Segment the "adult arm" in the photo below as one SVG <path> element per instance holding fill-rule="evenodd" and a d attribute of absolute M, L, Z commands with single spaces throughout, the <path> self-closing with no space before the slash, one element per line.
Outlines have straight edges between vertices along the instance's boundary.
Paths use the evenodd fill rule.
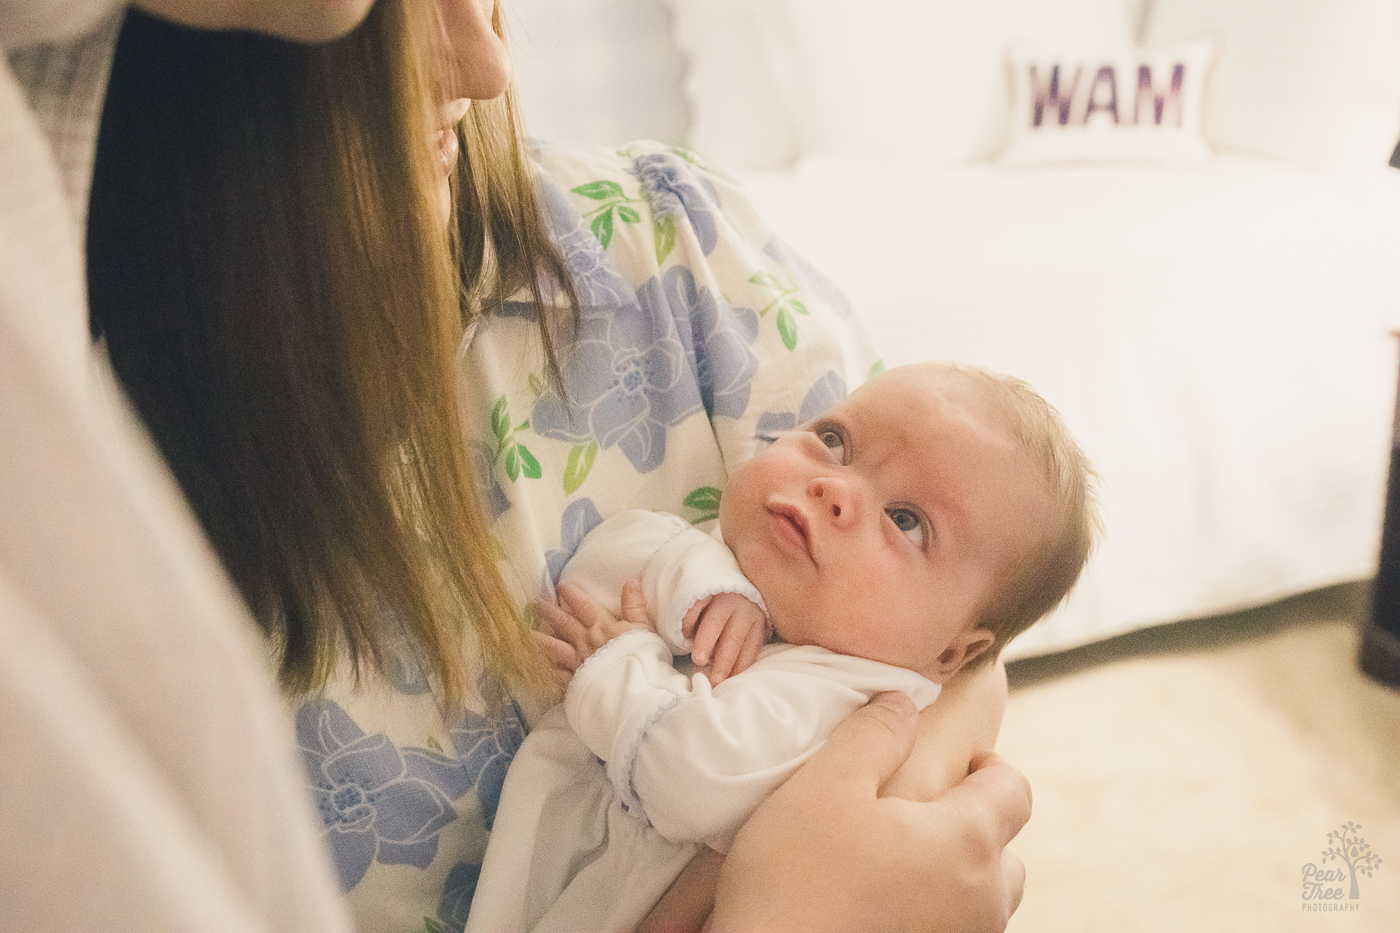
<path fill-rule="evenodd" d="M 1001 931 L 1019 902 L 1024 884 L 1024 865 L 1004 848 L 1029 818 L 1032 797 L 1026 779 L 992 753 L 975 760 L 973 772 L 956 787 L 928 803 L 879 796 L 879 789 L 908 757 L 917 729 L 913 706 L 898 694 L 884 694 L 847 719 L 808 764 L 764 803 L 740 832 L 720 872 L 715 907 L 706 930 L 730 933 L 801 929 L 810 933 L 909 930 L 932 931 Z"/>

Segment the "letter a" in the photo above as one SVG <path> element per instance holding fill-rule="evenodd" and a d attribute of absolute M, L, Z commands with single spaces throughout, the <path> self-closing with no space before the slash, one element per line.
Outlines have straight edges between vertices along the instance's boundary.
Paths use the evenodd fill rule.
<path fill-rule="evenodd" d="M 1089 90 L 1084 116 L 1083 123 L 1087 124 L 1092 114 L 1097 110 L 1102 110 L 1111 113 L 1114 123 L 1119 124 L 1118 99 L 1115 68 L 1108 64 L 1100 68 Z M 1105 104 L 1099 103 L 1097 99 L 1099 86 L 1106 81 L 1109 89 L 1109 101 Z"/>

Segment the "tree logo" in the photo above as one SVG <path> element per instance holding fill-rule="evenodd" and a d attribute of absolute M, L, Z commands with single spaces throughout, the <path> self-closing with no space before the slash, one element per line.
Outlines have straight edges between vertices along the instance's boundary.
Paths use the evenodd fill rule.
<path fill-rule="evenodd" d="M 1351 902 L 1360 899 L 1359 877 L 1364 874 L 1369 879 L 1384 860 L 1371 851 L 1370 845 L 1360 835 L 1361 825 L 1348 821 L 1339 830 L 1328 833 L 1328 848 L 1322 852 L 1320 861 L 1324 866 L 1331 862 L 1336 867 L 1322 868 L 1311 862 L 1302 868 L 1303 877 L 1302 894 L 1305 910 L 1339 910 L 1356 909 L 1357 905 L 1334 905 L 1312 904 L 1307 902 L 1340 900 L 1346 896 Z M 1349 896 L 1343 886 L 1334 886 L 1349 882 Z"/>

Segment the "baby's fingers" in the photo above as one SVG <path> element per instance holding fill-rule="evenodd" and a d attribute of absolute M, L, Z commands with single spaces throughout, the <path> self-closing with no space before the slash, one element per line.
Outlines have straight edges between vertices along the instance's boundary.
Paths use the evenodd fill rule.
<path fill-rule="evenodd" d="M 536 631 L 531 633 L 537 643 L 541 648 L 546 658 L 554 669 L 572 672 L 576 672 L 580 663 L 575 648 L 565 641 L 540 631 Z"/>
<path fill-rule="evenodd" d="M 617 621 L 611 614 L 606 607 L 590 596 L 582 589 L 575 585 L 566 583 L 559 586 L 557 592 L 564 609 L 579 621 L 581 627 L 587 629 L 600 628 Z"/>
<path fill-rule="evenodd" d="M 717 617 L 717 613 L 707 613 L 702 615 L 692 637 L 691 654 L 692 661 L 698 666 L 703 666 L 710 662 L 712 653 L 717 641 L 723 634 L 725 622 Z"/>
<path fill-rule="evenodd" d="M 682 619 L 681 630 L 684 637 L 692 640 L 708 606 L 713 600 L 713 596 L 708 596 L 695 602 L 688 610 Z"/>
<path fill-rule="evenodd" d="M 643 586 L 640 579 L 631 579 L 624 584 L 621 594 L 621 610 L 622 620 L 635 626 L 649 627 L 649 618 Z"/>
<path fill-rule="evenodd" d="M 571 645 L 575 644 L 582 626 L 579 620 L 555 604 L 541 599 L 535 599 L 532 604 L 542 624 L 542 631 L 564 641 Z"/>
<path fill-rule="evenodd" d="M 749 629 L 732 669 L 731 674 L 739 674 L 754 664 L 766 642 L 767 635 L 766 626 L 760 625 Z"/>
<path fill-rule="evenodd" d="M 712 683 L 717 684 L 732 675 L 739 672 L 748 665 L 739 666 L 739 662 L 746 648 L 750 635 L 757 629 L 761 639 L 763 626 L 745 626 L 739 618 L 730 618 L 724 626 L 714 647 L 713 656 L 708 674 Z"/>

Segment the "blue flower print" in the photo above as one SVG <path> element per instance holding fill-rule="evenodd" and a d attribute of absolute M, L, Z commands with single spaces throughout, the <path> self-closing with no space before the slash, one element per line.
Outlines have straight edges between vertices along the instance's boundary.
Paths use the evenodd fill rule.
<path fill-rule="evenodd" d="M 797 414 L 797 424 L 804 424 L 820 416 L 844 400 L 848 393 L 844 378 L 834 371 L 829 371 L 814 383 L 805 396 Z"/>
<path fill-rule="evenodd" d="M 493 716 L 488 718 L 469 710 L 464 712 L 463 720 L 449 731 L 456 749 L 461 767 L 468 773 L 476 776 L 475 787 L 483 823 L 489 831 L 493 824 L 508 767 L 523 742 L 525 735 L 523 720 L 514 705 L 508 705 Z"/>
<path fill-rule="evenodd" d="M 476 480 L 480 505 L 488 520 L 493 521 L 498 518 L 511 507 L 511 502 L 499 480 L 492 449 L 482 441 L 468 445 L 468 453 Z"/>
<path fill-rule="evenodd" d="M 407 695 L 425 695 L 432 691 L 433 684 L 426 658 L 408 630 L 403 612 L 387 601 L 382 601 L 379 610 L 380 619 L 389 637 L 382 665 L 382 672 L 387 682 L 399 693 Z"/>
<path fill-rule="evenodd" d="M 548 589 L 552 592 L 565 565 L 577 550 L 584 537 L 602 522 L 602 517 L 591 499 L 585 498 L 571 502 L 566 508 L 561 519 L 561 541 L 560 548 L 550 551 L 546 557 L 546 564 L 549 577 Z"/>
<path fill-rule="evenodd" d="M 690 336 L 694 345 L 688 348 L 695 360 L 696 377 L 706 414 L 739 418 L 747 408 L 752 380 L 757 370 L 757 359 L 749 348 L 758 334 L 758 315 L 748 308 L 734 308 L 716 298 L 707 288 L 697 287 L 694 277 L 688 269 L 676 265 L 666 273 L 663 280 L 664 293 L 672 309 L 685 316 L 677 319 L 678 329 L 683 341 Z"/>
<path fill-rule="evenodd" d="M 763 413 L 756 422 L 757 453 L 770 444 L 776 435 L 796 428 L 813 420 L 844 400 L 848 393 L 844 379 L 834 371 L 829 371 L 809 388 L 797 412 L 782 411 Z"/>
<path fill-rule="evenodd" d="M 531 424 L 539 435 L 578 443 L 594 438 L 603 449 L 618 446 L 637 471 L 644 474 L 658 467 L 665 457 L 666 428 L 702 408 L 698 388 L 690 378 L 684 347 L 676 335 L 674 322 L 657 278 L 652 278 L 638 290 L 636 303 L 612 307 L 586 308 L 581 314 L 577 335 L 561 366 L 567 401 L 554 391 L 542 393 L 531 414 Z"/>
<path fill-rule="evenodd" d="M 461 933 L 465 926 L 479 878 L 481 866 L 477 864 L 459 863 L 449 872 L 437 911 L 438 929 L 448 933 Z"/>
<path fill-rule="evenodd" d="M 366 735 L 336 703 L 326 700 L 305 703 L 298 714 L 296 726 L 298 739 L 327 838 L 344 890 L 350 890 L 362 879 L 374 861 L 427 868 L 436 854 L 439 831 L 457 818 L 448 796 L 458 797 L 467 789 L 453 772 L 453 761 L 418 750 L 399 751 L 383 734 Z"/>
<path fill-rule="evenodd" d="M 386 680 L 398 693 L 413 696 L 419 696 L 431 693 L 433 684 L 424 657 L 406 636 L 397 640 L 390 646 L 383 663 L 383 673 Z"/>
<path fill-rule="evenodd" d="M 610 263 L 603 246 L 569 203 L 567 197 L 547 180 L 541 184 L 542 207 L 552 239 L 568 269 L 580 302 L 585 307 L 614 307 L 635 302 L 635 296 L 625 280 Z"/>
<path fill-rule="evenodd" d="M 686 217 L 695 233 L 704 255 L 708 256 L 717 245 L 717 228 L 713 209 L 718 206 L 718 195 L 712 184 L 697 174 L 694 168 L 682 158 L 671 153 L 649 153 L 634 160 L 634 172 L 640 181 L 643 194 L 649 203 L 654 216 Z"/>

